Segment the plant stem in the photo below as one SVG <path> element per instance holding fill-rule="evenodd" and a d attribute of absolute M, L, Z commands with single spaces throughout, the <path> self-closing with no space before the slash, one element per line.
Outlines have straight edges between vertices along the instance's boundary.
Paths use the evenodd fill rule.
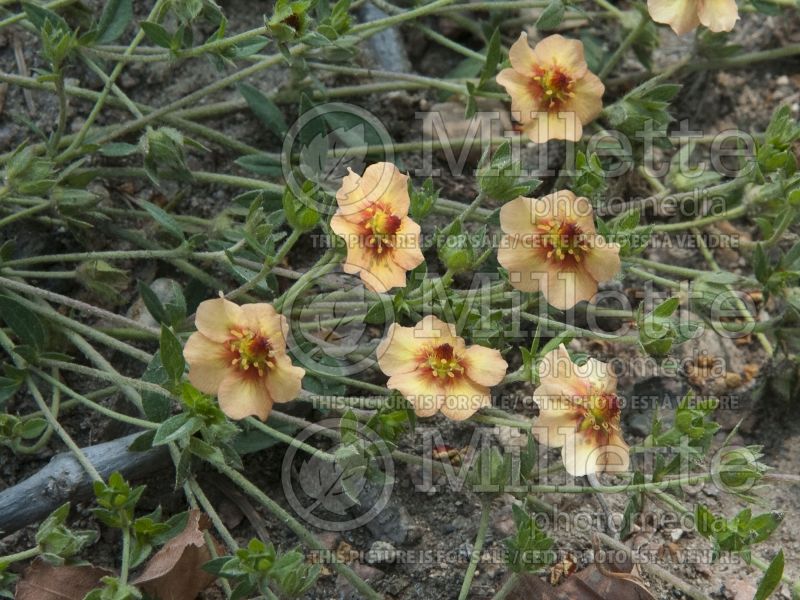
<path fill-rule="evenodd" d="M 479 562 L 485 539 L 488 528 L 491 504 L 491 500 L 487 498 L 482 498 L 481 503 L 481 514 L 475 541 L 469 564 L 463 581 L 458 600 L 464 600 L 468 597 L 472 581 Z"/>
<path fill-rule="evenodd" d="M 50 425 L 50 426 L 61 439 L 84 469 L 91 478 L 96 481 L 102 481 L 100 474 L 88 459 L 80 448 L 72 439 L 63 427 L 59 423 L 50 410 L 32 379 L 29 375 L 26 379 L 28 388 L 39 408 Z"/>
<path fill-rule="evenodd" d="M 27 550 L 0 557 L 0 565 L 5 566 L 18 562 L 33 558 L 41 554 L 41 549 L 37 546 Z"/>
<path fill-rule="evenodd" d="M 102 91 L 89 115 L 76 136 L 64 152 L 57 158 L 57 162 L 64 162 L 69 158 L 75 155 L 87 136 L 94 122 L 97 118 L 102 110 L 114 83 L 121 73 L 125 66 L 124 62 L 118 62 L 105 82 Z M 125 56 L 133 53 L 138 45 L 145 38 L 145 32 L 140 28 L 124 53 Z M 164 0 L 156 0 L 154 5 L 147 18 L 148 21 L 158 21 L 163 6 Z"/>
<path fill-rule="evenodd" d="M 298 440 L 293 437 L 271 427 L 257 419 L 249 417 L 245 420 L 249 425 L 263 432 L 276 439 L 296 448 L 300 449 L 309 454 L 327 462 L 333 463 L 337 460 L 332 454 L 325 452 Z"/>
<path fill-rule="evenodd" d="M 640 14 L 638 23 L 629 33 L 620 45 L 611 56 L 598 74 L 598 77 L 604 81 L 631 46 L 639 37 L 648 23 L 649 19 Z M 622 13 L 617 12 L 617 16 Z"/>
<path fill-rule="evenodd" d="M 123 587 L 127 585 L 130 566 L 130 553 L 131 537 L 130 526 L 126 524 L 122 531 L 122 562 L 120 570 L 120 586 Z"/>
<path fill-rule="evenodd" d="M 647 281 L 651 281 L 666 288 L 680 290 L 682 285 L 676 281 L 657 276 L 647 271 L 630 266 L 627 270 L 629 274 L 635 275 Z"/>
<path fill-rule="evenodd" d="M 289 513 L 241 474 L 230 467 L 214 464 L 216 468 L 244 491 L 268 510 L 282 523 L 286 524 L 308 548 L 318 551 L 326 551 L 327 549 L 316 537 Z M 345 564 L 334 560 L 330 566 L 351 583 L 355 589 L 365 597 L 374 600 L 383 600 L 382 596 L 378 593 Z"/>
<path fill-rule="evenodd" d="M 144 331 L 153 336 L 157 339 L 160 334 L 159 330 L 145 326 L 138 322 L 123 316 L 72 298 L 41 288 L 13 280 L 0 276 L 0 286 L 17 291 L 22 293 L 31 294 L 62 305 L 71 307 L 101 319 L 112 321 L 124 326 Z"/>
<path fill-rule="evenodd" d="M 492 600 L 505 600 L 514 588 L 516 585 L 519 575 L 516 573 L 512 573 L 497 593 L 494 595 Z"/>
<path fill-rule="evenodd" d="M 160 424 L 120 413 L 95 402 L 80 394 L 48 374 L 41 370 L 34 367 L 31 370 L 43 379 L 88 408 L 98 413 L 106 416 L 117 421 L 145 429 L 157 429 Z"/>

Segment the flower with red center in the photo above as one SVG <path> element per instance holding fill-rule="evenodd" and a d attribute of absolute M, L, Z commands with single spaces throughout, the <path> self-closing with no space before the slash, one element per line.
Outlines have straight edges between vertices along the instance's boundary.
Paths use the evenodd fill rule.
<path fill-rule="evenodd" d="M 240 306 L 223 298 L 204 301 L 198 306 L 195 322 L 198 331 L 191 335 L 184 349 L 184 356 L 189 366 L 189 380 L 200 391 L 217 396 L 222 410 L 230 418 L 239 420 L 253 414 L 266 421 L 274 403 L 288 402 L 296 398 L 300 392 L 304 369 L 294 366 L 286 352 L 287 321 L 270 304 L 259 303 Z"/>
<path fill-rule="evenodd" d="M 619 245 L 606 240 L 595 231 L 592 208 L 587 199 L 575 196 L 571 191 L 563 190 L 538 199 L 519 197 L 503 206 L 500 212 L 501 227 L 504 233 L 498 253 L 498 262 L 509 271 L 509 281 L 517 289 L 528 292 L 541 291 L 549 304 L 561 310 L 569 309 L 582 300 L 590 300 L 597 292 L 598 282 L 612 279 L 620 270 Z"/>
<path fill-rule="evenodd" d="M 737 4 L 735 0 L 648 0 L 648 10 L 653 20 L 659 23 L 668 24 L 677 35 L 682 35 L 694 30 L 700 23 L 713 32 L 722 32 L 731 31 L 739 17 Z"/>
<path fill-rule="evenodd" d="M 542 445 L 562 449 L 562 456 L 567 472 L 575 477 L 600 472 L 623 472 L 629 469 L 629 448 L 620 434 L 620 404 L 616 392 L 617 379 L 606 364 L 591 358 L 581 366 L 574 364 L 564 346 L 560 345 L 545 356 L 538 365 L 539 383 L 533 397 L 539 408 L 539 414 L 532 431 Z"/>
<path fill-rule="evenodd" d="M 415 268 L 424 261 L 420 243 L 420 226 L 408 217 L 410 202 L 407 184 L 408 176 L 402 174 L 393 164 L 384 162 L 370 165 L 361 177 L 351 171 L 343 180 L 336 196 L 339 207 L 330 224 L 333 232 L 344 239 L 347 247 L 347 257 L 344 267 L 345 272 L 352 274 L 358 273 L 367 288 L 377 292 L 385 292 L 395 287 L 405 287 L 407 271 Z"/>
<path fill-rule="evenodd" d="M 466 346 L 464 340 L 456 334 L 455 327 L 429 315 L 413 327 L 402 327 L 393 322 L 387 335 L 377 348 L 378 363 L 382 371 L 390 377 L 386 387 L 400 391 L 412 404 L 417 415 L 421 417 L 431 416 L 440 411 L 446 416 L 455 420 L 467 419 L 480 408 L 491 405 L 490 387 L 499 384 L 504 377 L 508 366 L 499 351 L 478 345 Z"/>
<path fill-rule="evenodd" d="M 552 139 L 580 141 L 584 126 L 596 118 L 602 110 L 602 99 L 605 89 L 600 79 L 588 70 L 582 42 L 565 38 L 560 35 L 552 35 L 539 42 L 533 50 L 529 45 L 524 31 L 510 49 L 509 57 L 512 68 L 502 70 L 497 76 L 496 81 L 505 88 L 511 97 L 512 115 L 521 123 L 523 132 L 535 143 L 544 143 Z"/>

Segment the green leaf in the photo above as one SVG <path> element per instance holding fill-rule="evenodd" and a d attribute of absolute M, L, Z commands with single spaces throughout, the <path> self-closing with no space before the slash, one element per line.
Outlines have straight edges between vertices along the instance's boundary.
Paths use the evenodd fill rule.
<path fill-rule="evenodd" d="M 753 600 L 764 600 L 770 596 L 780 583 L 782 578 L 784 567 L 784 555 L 781 549 L 773 559 L 765 572 L 764 576 L 760 582 L 755 594 Z"/>
<path fill-rule="evenodd" d="M 107 0 L 97 27 L 98 35 L 95 41 L 99 44 L 107 44 L 114 41 L 120 37 L 131 21 L 133 16 L 132 0 Z"/>
<path fill-rule="evenodd" d="M 114 142 L 102 146 L 98 151 L 101 155 L 109 157 L 121 157 L 128 156 L 137 152 L 139 147 L 137 145 L 121 142 Z"/>
<path fill-rule="evenodd" d="M 667 318 L 671 316 L 675 311 L 678 307 L 680 303 L 680 299 L 676 297 L 671 297 L 660 304 L 654 309 L 652 314 L 657 317 L 663 318 Z"/>
<path fill-rule="evenodd" d="M 141 199 L 136 202 L 166 230 L 179 240 L 184 242 L 184 236 L 183 231 L 171 215 L 156 205 Z"/>
<path fill-rule="evenodd" d="M 153 447 L 153 442 L 156 432 L 155 430 L 150 430 L 136 437 L 127 449 L 131 452 L 144 452 L 149 450 Z"/>
<path fill-rule="evenodd" d="M 0 407 L 8 399 L 12 397 L 20 387 L 22 382 L 18 380 L 6 377 L 0 377 Z"/>
<path fill-rule="evenodd" d="M 154 422 L 161 423 L 170 417 L 172 401 L 164 395 L 149 391 L 142 391 L 142 397 L 143 409 L 148 419 Z M 161 353 L 159 349 L 155 354 L 142 375 L 141 380 L 147 382 L 163 386 L 170 383 L 170 378 L 161 360 Z"/>
<path fill-rule="evenodd" d="M 42 349 L 46 343 L 47 335 L 46 329 L 36 314 L 12 298 L 5 296 L 0 296 L 0 318 L 8 325 L 24 344 L 30 345 L 37 349 Z"/>
<path fill-rule="evenodd" d="M 69 31 L 70 29 L 65 20 L 57 14 L 47 9 L 37 5 L 29 3 L 23 3 L 23 9 L 28 19 L 38 31 L 42 30 L 45 23 L 49 21 L 54 26 Z"/>
<path fill-rule="evenodd" d="M 162 326 L 160 341 L 160 351 L 162 363 L 172 383 L 177 383 L 182 378 L 185 368 L 185 360 L 183 356 L 183 350 L 180 342 L 172 331 L 166 327 Z"/>
<path fill-rule="evenodd" d="M 478 88 L 482 88 L 486 82 L 490 81 L 497 74 L 497 66 L 502 56 L 501 49 L 501 38 L 499 28 L 496 28 L 491 37 L 487 46 L 486 57 L 485 62 L 481 71 Z"/>
<path fill-rule="evenodd" d="M 563 19 L 565 11 L 564 3 L 560 0 L 551 0 L 550 2 L 540 15 L 535 25 L 538 30 L 543 31 L 547 31 L 553 29 L 559 25 Z"/>
<path fill-rule="evenodd" d="M 150 314 L 157 322 L 162 323 L 166 322 L 166 310 L 158 297 L 146 283 L 140 281 L 138 284 L 138 290 L 147 309 Z"/>
<path fill-rule="evenodd" d="M 22 438 L 28 440 L 37 438 L 44 433 L 48 426 L 48 422 L 43 418 L 33 418 L 25 421 L 22 426 L 21 435 Z"/>
<path fill-rule="evenodd" d="M 146 21 L 139 24 L 148 39 L 157 45 L 165 48 L 170 49 L 172 44 L 172 36 L 160 25 L 156 23 Z"/>
<path fill-rule="evenodd" d="M 753 267 L 756 278 L 760 283 L 765 284 L 768 282 L 771 271 L 768 259 L 766 255 L 762 243 L 757 243 L 753 255 Z"/>
<path fill-rule="evenodd" d="M 265 125 L 277 136 L 281 139 L 287 134 L 288 127 L 281 111 L 274 103 L 256 88 L 247 84 L 238 84 L 237 89 L 244 98 L 250 109 L 259 119 Z"/>
<path fill-rule="evenodd" d="M 160 425 L 153 440 L 153 445 L 156 446 L 166 444 L 189 436 L 199 429 L 201 422 L 198 418 L 192 417 L 184 413 L 172 417 Z"/>
<path fill-rule="evenodd" d="M 266 154 L 251 154 L 242 156 L 234 161 L 236 164 L 254 173 L 270 177 L 276 177 L 281 176 L 283 172 L 283 168 L 279 159 L 274 158 L 270 155 Z"/>

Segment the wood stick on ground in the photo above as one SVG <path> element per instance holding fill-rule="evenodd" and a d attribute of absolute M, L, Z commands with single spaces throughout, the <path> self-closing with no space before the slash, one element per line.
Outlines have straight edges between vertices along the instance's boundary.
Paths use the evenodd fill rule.
<path fill-rule="evenodd" d="M 10 534 L 30 524 L 40 521 L 65 502 L 86 499 L 92 495 L 92 480 L 71 453 L 62 453 L 53 457 L 50 462 L 34 475 L 12 487 L 0 491 L 0 537 Z M 140 432 L 112 441 L 83 448 L 83 452 L 104 479 L 117 470 L 128 480 L 139 479 L 167 466 L 170 459 L 165 445 L 145 452 L 133 452 L 127 449 Z"/>

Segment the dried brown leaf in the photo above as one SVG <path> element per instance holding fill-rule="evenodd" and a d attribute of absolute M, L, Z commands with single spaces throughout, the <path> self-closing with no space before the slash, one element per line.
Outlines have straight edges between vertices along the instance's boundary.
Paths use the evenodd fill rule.
<path fill-rule="evenodd" d="M 133 583 L 148 594 L 160 600 L 194 600 L 199 594 L 216 580 L 214 576 L 202 570 L 202 566 L 212 558 L 203 533 L 208 527 L 208 518 L 196 509 L 190 512 L 186 527 L 181 533 L 171 540 L 149 560 L 142 573 Z"/>
<path fill-rule="evenodd" d="M 54 566 L 41 559 L 37 559 L 26 569 L 16 588 L 15 600 L 82 600 L 91 591 L 101 585 L 100 581 L 104 576 L 114 575 L 111 571 L 90 565 L 74 566 Z"/>

